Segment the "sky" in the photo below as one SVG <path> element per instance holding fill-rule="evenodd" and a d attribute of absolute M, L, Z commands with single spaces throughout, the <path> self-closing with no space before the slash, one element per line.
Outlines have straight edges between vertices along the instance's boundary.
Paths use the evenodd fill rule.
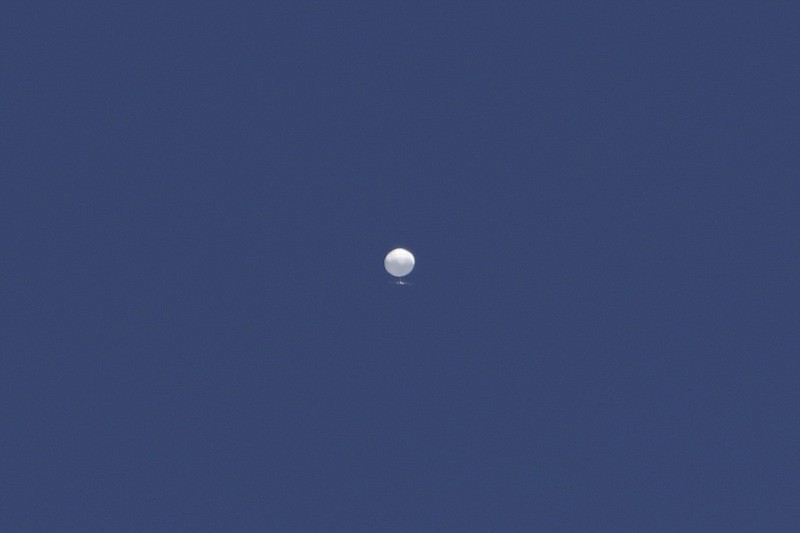
<path fill-rule="evenodd" d="M 800 99 L 800 6 L 795 2 L 305 2 L 32 2 L 6 3 L 0 10 L 0 527 L 6 531 L 800 531 L 800 282 Z M 407 287 L 394 285 L 382 266 L 385 253 L 401 245 L 417 256 Z"/>

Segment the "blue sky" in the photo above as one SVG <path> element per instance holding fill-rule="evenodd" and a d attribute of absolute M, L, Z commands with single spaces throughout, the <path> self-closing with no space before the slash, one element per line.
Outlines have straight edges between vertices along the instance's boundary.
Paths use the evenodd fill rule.
<path fill-rule="evenodd" d="M 543 5 L 456 3 L 377 4 L 362 2 L 83 4 L 28 2 L 2 8 L 0 27 L 0 230 L 1 525 L 7 530 L 142 531 L 794 531 L 800 528 L 798 432 L 800 217 L 797 5 L 791 3 L 657 4 L 569 2 Z M 409 286 L 390 285 L 382 257 L 397 245 L 413 250 L 417 261 Z"/>

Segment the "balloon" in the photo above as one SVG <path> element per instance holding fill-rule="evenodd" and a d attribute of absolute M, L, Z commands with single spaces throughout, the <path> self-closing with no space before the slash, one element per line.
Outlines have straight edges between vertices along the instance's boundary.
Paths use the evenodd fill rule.
<path fill-rule="evenodd" d="M 415 263 L 415 258 L 408 250 L 401 248 L 396 248 L 388 253 L 385 258 L 384 263 L 385 268 L 390 275 L 397 277 L 402 277 L 407 275 L 413 270 Z"/>

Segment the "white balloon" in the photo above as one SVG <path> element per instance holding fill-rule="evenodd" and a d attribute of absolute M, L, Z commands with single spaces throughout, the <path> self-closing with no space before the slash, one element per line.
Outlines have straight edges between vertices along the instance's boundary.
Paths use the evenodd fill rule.
<path fill-rule="evenodd" d="M 384 262 L 385 268 L 390 275 L 397 277 L 402 277 L 407 275 L 413 270 L 415 263 L 415 258 L 408 250 L 401 248 L 395 248 L 386 255 Z"/>

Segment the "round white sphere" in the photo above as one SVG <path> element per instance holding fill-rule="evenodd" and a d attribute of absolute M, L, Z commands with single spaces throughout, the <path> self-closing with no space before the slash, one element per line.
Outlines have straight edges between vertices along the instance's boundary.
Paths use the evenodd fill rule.
<path fill-rule="evenodd" d="M 402 277 L 407 275 L 413 270 L 415 263 L 415 259 L 412 253 L 403 248 L 396 248 L 389 252 L 385 257 L 384 264 L 386 271 L 393 276 L 398 277 Z"/>

